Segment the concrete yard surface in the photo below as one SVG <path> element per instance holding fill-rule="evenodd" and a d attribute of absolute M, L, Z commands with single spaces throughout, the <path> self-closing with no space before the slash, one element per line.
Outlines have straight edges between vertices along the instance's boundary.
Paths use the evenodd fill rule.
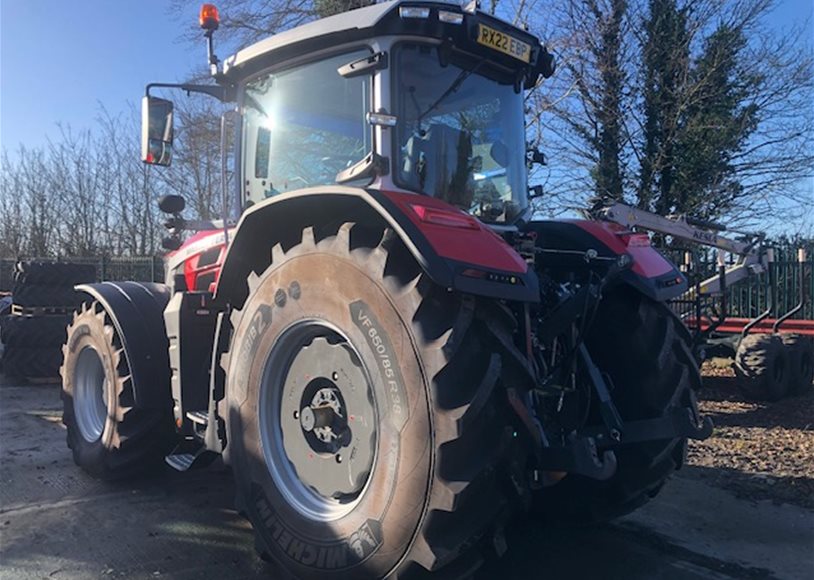
<path fill-rule="evenodd" d="M 274 578 L 273 570 L 254 554 L 251 526 L 234 511 L 231 473 L 217 466 L 181 474 L 168 469 L 147 479 L 112 484 L 95 481 L 76 467 L 66 446 L 58 386 L 5 386 L 0 389 L 0 578 L 10 580 L 112 578 L 245 579 Z M 504 580 L 526 578 L 713 579 L 736 578 L 771 579 L 814 579 L 814 511 L 801 506 L 743 497 L 711 484 L 702 467 L 691 467 L 675 476 L 656 499 L 638 512 L 602 527 L 557 529 L 535 522 L 519 525 L 508 532 L 509 551 L 502 559 L 489 562 L 477 576 Z"/>

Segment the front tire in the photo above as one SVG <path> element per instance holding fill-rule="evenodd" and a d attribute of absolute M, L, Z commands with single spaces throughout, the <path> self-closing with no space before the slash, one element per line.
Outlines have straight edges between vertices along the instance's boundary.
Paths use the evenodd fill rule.
<path fill-rule="evenodd" d="M 508 499 L 498 486 L 499 464 L 511 435 L 502 400 L 496 396 L 500 365 L 488 329 L 475 318 L 471 300 L 432 285 L 423 275 L 404 246 L 389 232 L 375 234 L 347 223 L 335 234 L 316 243 L 312 228 L 304 230 L 301 242 L 284 253 L 278 245 L 273 252 L 273 263 L 260 277 L 250 276 L 248 301 L 233 316 L 233 340 L 224 361 L 227 377 L 229 459 L 236 480 L 238 508 L 253 522 L 259 553 L 296 578 L 381 578 L 396 573 L 401 578 L 439 570 L 456 574 L 478 567 L 480 552 L 472 549 L 510 509 Z"/>
<path fill-rule="evenodd" d="M 107 480 L 119 479 L 144 473 L 160 465 L 174 440 L 169 393 L 165 405 L 157 405 L 153 408 L 139 408 L 135 407 L 134 386 L 130 374 L 128 357 L 121 340 L 103 307 L 97 301 L 89 305 L 84 304 L 79 312 L 75 313 L 72 324 L 68 327 L 66 343 L 63 347 L 64 362 L 60 370 L 62 377 L 63 422 L 67 429 L 67 443 L 72 452 L 75 463 L 94 477 Z"/>

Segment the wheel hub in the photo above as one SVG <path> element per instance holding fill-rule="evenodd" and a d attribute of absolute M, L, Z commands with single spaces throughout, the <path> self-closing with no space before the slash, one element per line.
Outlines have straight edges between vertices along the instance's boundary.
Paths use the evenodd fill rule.
<path fill-rule="evenodd" d="M 104 431 L 108 404 L 107 381 L 101 359 L 97 351 L 90 346 L 86 346 L 81 351 L 78 357 L 74 373 L 74 414 L 79 432 L 86 441 L 92 443 L 100 439 Z"/>
<path fill-rule="evenodd" d="M 268 359 L 261 398 L 261 428 L 267 465 L 278 486 L 292 505 L 313 519 L 332 519 L 351 509 L 364 489 L 373 467 L 377 437 L 375 401 L 367 374 L 356 351 L 341 335 L 315 322 L 281 336 Z M 279 364 L 282 359 L 291 361 L 288 366 Z"/>
<path fill-rule="evenodd" d="M 341 447 L 346 446 L 352 437 L 346 414 L 344 409 L 340 390 L 335 387 L 324 387 L 319 389 L 312 399 L 309 405 L 303 407 L 300 412 L 300 423 L 303 433 L 311 448 L 318 453 L 335 453 Z"/>

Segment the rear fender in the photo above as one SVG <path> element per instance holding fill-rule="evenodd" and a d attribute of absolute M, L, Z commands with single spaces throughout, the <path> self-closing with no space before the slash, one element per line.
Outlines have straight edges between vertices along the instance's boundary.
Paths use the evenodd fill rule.
<path fill-rule="evenodd" d="M 558 220 L 550 221 L 531 222 L 526 227 L 526 231 L 534 231 L 537 236 L 537 247 L 541 249 L 563 251 L 586 251 L 592 249 L 601 257 L 613 257 L 627 254 L 633 259 L 632 266 L 622 274 L 623 281 L 654 300 L 665 301 L 683 294 L 687 289 L 686 279 L 676 266 L 665 258 L 651 245 L 645 234 L 634 233 L 616 224 L 584 220 Z M 556 262 L 556 254 L 542 253 L 538 261 L 541 267 L 546 267 L 547 263 Z"/>
<path fill-rule="evenodd" d="M 170 298 L 169 289 L 163 284 L 131 282 L 105 282 L 75 286 L 76 290 L 85 293 L 101 304 L 109 316 L 125 350 L 130 370 L 136 408 L 165 408 L 170 397 L 170 368 L 168 350 L 168 341 L 164 326 L 163 312 Z"/>
<path fill-rule="evenodd" d="M 536 274 L 528 268 L 524 260 L 501 238 L 475 218 L 441 201 L 419 195 L 336 186 L 305 189 L 269 198 L 245 211 L 238 224 L 225 257 L 215 296 L 217 301 L 240 306 L 245 301 L 248 291 L 246 280 L 250 272 L 260 273 L 271 263 L 271 248 L 279 242 L 285 250 L 299 243 L 302 229 L 313 226 L 317 239 L 335 233 L 341 223 L 351 222 L 392 229 L 403 242 L 425 273 L 438 285 L 472 294 L 512 300 L 537 301 L 539 292 Z"/>

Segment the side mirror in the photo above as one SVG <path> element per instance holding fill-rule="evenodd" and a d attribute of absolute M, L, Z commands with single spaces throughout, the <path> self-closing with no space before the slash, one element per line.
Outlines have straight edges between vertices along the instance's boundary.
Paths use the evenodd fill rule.
<path fill-rule="evenodd" d="M 160 197 L 158 203 L 159 208 L 163 213 L 172 214 L 179 214 L 185 209 L 185 201 L 182 196 L 169 194 Z"/>
<path fill-rule="evenodd" d="M 173 105 L 172 101 L 154 97 L 145 96 L 142 100 L 142 161 L 149 164 L 165 166 L 170 166 L 172 155 L 173 129 Z"/>

